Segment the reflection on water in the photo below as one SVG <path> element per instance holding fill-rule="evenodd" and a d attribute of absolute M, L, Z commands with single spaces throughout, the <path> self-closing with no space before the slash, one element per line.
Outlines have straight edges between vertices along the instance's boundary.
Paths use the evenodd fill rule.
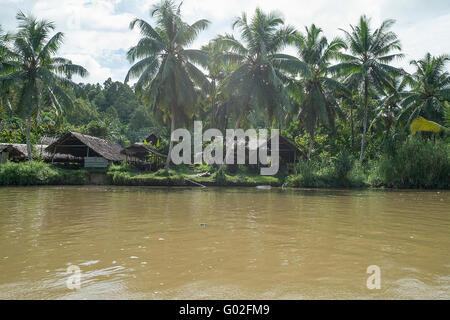
<path fill-rule="evenodd" d="M 156 299 L 280 299 L 417 298 L 450 299 L 450 192 L 314 190 L 198 189 L 183 189 L 112 187 L 40 187 L 36 188 L 0 188 L 0 298 L 61 299 L 126 299 L 133 298 Z M 368 291 L 366 268 L 374 264 L 381 268 L 382 290 Z M 75 291 L 66 288 L 67 268 L 76 264 L 81 270 L 81 290 Z"/>

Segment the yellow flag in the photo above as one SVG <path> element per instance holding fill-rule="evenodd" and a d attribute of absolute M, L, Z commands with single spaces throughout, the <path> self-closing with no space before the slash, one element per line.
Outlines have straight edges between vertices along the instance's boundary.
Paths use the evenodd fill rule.
<path fill-rule="evenodd" d="M 439 132 L 443 130 L 442 126 L 434 122 L 427 120 L 422 117 L 417 118 L 419 119 L 414 120 L 411 124 L 410 128 L 411 132 L 413 135 L 417 132 L 419 131 L 424 132 Z"/>

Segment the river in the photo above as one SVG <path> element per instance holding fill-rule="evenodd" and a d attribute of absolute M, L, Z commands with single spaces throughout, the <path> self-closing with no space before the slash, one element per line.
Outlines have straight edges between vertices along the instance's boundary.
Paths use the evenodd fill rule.
<path fill-rule="evenodd" d="M 255 188 L 205 188 L 97 187 L 34 187 L 0 188 L 0 299 L 419 299 L 450 299 L 450 191 L 316 190 L 259 190 Z M 369 266 L 378 266 L 377 280 L 381 288 L 370 290 L 367 285 Z"/>

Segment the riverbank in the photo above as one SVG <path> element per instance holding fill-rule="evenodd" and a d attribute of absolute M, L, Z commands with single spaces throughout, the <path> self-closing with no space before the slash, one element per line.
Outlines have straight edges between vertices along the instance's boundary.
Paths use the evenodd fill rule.
<path fill-rule="evenodd" d="M 325 167 L 319 167 L 309 164 L 300 164 L 292 171 L 296 173 L 281 173 L 275 176 L 262 176 L 255 172 L 251 172 L 247 167 L 239 167 L 233 172 L 221 172 L 209 166 L 203 165 L 192 167 L 183 166 L 167 170 L 162 169 L 155 172 L 140 172 L 132 166 L 125 163 L 111 166 L 107 169 L 82 169 L 74 170 L 62 169 L 47 163 L 36 161 L 16 163 L 9 162 L 0 166 L 0 186 L 66 185 L 106 185 L 129 186 L 209 186 L 250 187 L 263 186 L 299 188 L 386 188 L 421 189 L 450 189 L 450 179 L 444 179 L 449 173 L 441 172 L 444 176 L 436 180 L 436 184 L 418 184 L 413 178 L 404 180 L 401 185 L 395 185 L 391 182 L 385 181 L 381 173 L 384 168 L 376 165 L 370 170 L 357 165 L 349 166 L 343 164 Z M 425 178 L 429 179 L 430 175 L 424 172 Z"/>

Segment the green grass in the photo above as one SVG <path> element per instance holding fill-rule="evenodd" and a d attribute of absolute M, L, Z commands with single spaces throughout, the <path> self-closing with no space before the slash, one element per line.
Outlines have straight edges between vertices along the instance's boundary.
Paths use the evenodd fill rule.
<path fill-rule="evenodd" d="M 122 164 L 117 166 L 111 166 L 108 174 L 114 185 L 143 185 L 186 186 L 194 185 L 191 181 L 208 186 L 216 185 L 223 186 L 253 186 L 264 185 L 281 186 L 283 181 L 282 177 L 262 176 L 256 173 L 244 172 L 238 172 L 234 174 L 224 173 L 218 173 L 217 168 L 213 168 L 207 165 L 195 165 L 192 169 L 187 166 L 182 165 L 169 170 L 161 169 L 159 171 L 150 173 L 141 173 L 126 164 Z M 204 177 L 197 176 L 198 173 L 210 172 L 210 176 Z"/>
<path fill-rule="evenodd" d="M 46 163 L 38 161 L 29 161 L 20 163 L 8 162 L 4 164 L 0 165 L 0 185 L 16 185 L 20 186 L 37 185 L 81 185 L 85 183 L 85 178 L 86 170 L 71 170 L 61 169 Z"/>
<path fill-rule="evenodd" d="M 377 160 L 372 162 L 368 178 L 368 182 L 375 187 L 383 186 L 397 188 L 434 189 L 446 189 L 450 188 L 450 144 L 445 141 L 434 141 L 417 137 L 409 137 L 406 141 L 396 144 L 392 152 L 384 154 Z"/>
<path fill-rule="evenodd" d="M 289 187 L 306 188 L 359 188 L 366 187 L 365 176 L 363 170 L 349 154 L 343 152 L 324 163 L 314 163 L 302 162 L 298 163 L 295 169 L 296 173 L 287 177 L 283 186 Z"/>

